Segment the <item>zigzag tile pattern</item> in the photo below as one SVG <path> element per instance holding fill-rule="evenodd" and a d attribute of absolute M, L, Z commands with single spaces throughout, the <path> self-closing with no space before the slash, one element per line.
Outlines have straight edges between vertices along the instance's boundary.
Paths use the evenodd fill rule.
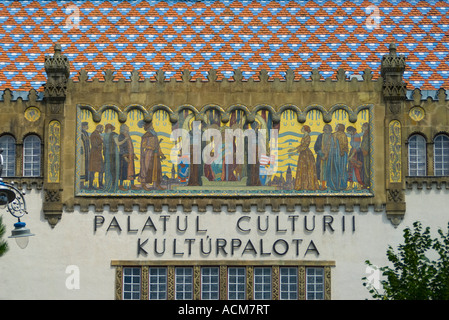
<path fill-rule="evenodd" d="M 407 56 L 407 69 L 404 76 L 409 89 L 433 90 L 449 87 L 449 3 L 445 1 L 417 1 L 383 0 L 361 1 L 326 0 L 266 1 L 259 0 L 189 1 L 105 1 L 101 0 L 63 1 L 40 0 L 36 1 L 1 1 L 0 6 L 0 89 L 23 90 L 35 89 L 42 92 L 45 81 L 44 56 L 52 54 L 54 43 L 60 43 L 71 64 L 73 80 L 77 81 L 80 69 L 85 69 L 90 79 L 104 80 L 104 69 L 115 69 L 115 79 L 128 78 L 133 70 L 139 71 L 141 78 L 154 78 L 157 70 L 163 70 L 167 79 L 173 78 L 181 80 L 183 70 L 191 70 L 193 79 L 207 80 L 209 69 L 217 70 L 218 79 L 232 78 L 235 69 L 240 69 L 244 79 L 257 78 L 260 70 L 265 69 L 271 78 L 284 78 L 286 70 L 293 69 L 296 79 L 303 77 L 309 78 L 312 69 L 318 69 L 324 78 L 335 78 L 337 69 L 344 68 L 349 76 L 361 74 L 367 68 L 372 70 L 374 79 L 379 78 L 381 57 L 388 52 L 388 45 L 392 42 L 398 43 L 398 52 Z"/>

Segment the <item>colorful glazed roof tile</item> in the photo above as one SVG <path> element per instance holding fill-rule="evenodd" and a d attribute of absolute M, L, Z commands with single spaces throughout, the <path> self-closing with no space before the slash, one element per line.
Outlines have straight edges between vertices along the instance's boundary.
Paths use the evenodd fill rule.
<path fill-rule="evenodd" d="M 64 54 L 70 59 L 72 80 L 77 81 L 81 69 L 86 70 L 90 79 L 104 80 L 104 70 L 115 69 L 115 79 L 128 78 L 133 70 L 139 71 L 142 78 L 153 78 L 158 70 L 163 70 L 167 79 L 173 78 L 180 80 L 185 69 L 191 70 L 193 80 L 199 79 L 206 80 L 210 69 L 215 69 L 219 79 L 232 77 L 235 69 L 240 69 L 244 80 L 258 76 L 259 70 L 266 69 L 270 78 L 283 78 L 287 69 L 293 69 L 296 79 L 303 77 L 309 78 L 312 69 L 318 69 L 324 78 L 335 78 L 337 69 L 344 68 L 349 76 L 362 74 L 367 67 L 372 70 L 374 79 L 379 78 L 381 57 L 388 52 L 389 43 L 396 42 L 399 52 L 407 57 L 407 69 L 404 76 L 409 89 L 434 90 L 449 87 L 449 3 L 445 1 L 358 0 L 354 1 L 332 0 L 265 1 L 261 0 L 147 1 L 108 1 L 98 0 L 66 1 L 3 1 L 0 5 L 0 89 L 23 90 L 35 89 L 42 92 L 45 81 L 44 57 L 53 53 L 54 43 L 61 43 Z"/>

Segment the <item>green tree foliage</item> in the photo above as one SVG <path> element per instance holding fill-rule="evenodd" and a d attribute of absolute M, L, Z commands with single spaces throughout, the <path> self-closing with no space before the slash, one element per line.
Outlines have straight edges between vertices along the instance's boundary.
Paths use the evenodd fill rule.
<path fill-rule="evenodd" d="M 4 233 L 5 235 L 6 230 L 5 226 L 3 224 L 3 218 L 4 217 L 0 216 L 0 257 L 5 254 L 8 250 L 8 244 L 6 241 L 2 240 Z"/>
<path fill-rule="evenodd" d="M 383 289 L 382 293 L 369 283 L 366 277 L 362 278 L 364 286 L 366 286 L 374 299 L 395 300 L 445 300 L 449 299 L 449 223 L 448 226 L 448 231 L 445 235 L 441 229 L 438 230 L 439 237 L 435 238 L 431 238 L 429 226 L 424 231 L 421 222 L 414 222 L 412 231 L 409 227 L 404 230 L 404 244 L 399 245 L 396 254 L 391 246 L 388 247 L 387 256 L 393 267 L 385 266 L 378 269 L 383 279 L 379 281 Z M 375 269 L 369 260 L 364 263 Z M 429 259 L 428 255 L 435 256 L 436 260 Z"/>

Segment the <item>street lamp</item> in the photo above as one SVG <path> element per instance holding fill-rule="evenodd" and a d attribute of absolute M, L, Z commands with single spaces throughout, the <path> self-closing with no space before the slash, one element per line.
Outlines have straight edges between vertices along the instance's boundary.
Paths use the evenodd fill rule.
<path fill-rule="evenodd" d="M 19 219 L 27 213 L 25 200 L 22 192 L 17 189 L 13 184 L 6 183 L 0 177 L 0 207 L 4 208 L 6 207 L 9 213 L 18 219 L 18 222 L 14 224 L 14 231 L 13 229 L 10 238 L 14 238 L 19 247 L 23 249 L 28 245 L 29 239 L 30 236 L 34 236 L 26 226 L 26 224 Z"/>

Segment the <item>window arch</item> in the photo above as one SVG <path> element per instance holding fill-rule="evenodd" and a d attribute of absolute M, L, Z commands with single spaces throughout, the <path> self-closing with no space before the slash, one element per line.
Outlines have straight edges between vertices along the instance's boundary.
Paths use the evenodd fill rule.
<path fill-rule="evenodd" d="M 408 147 L 408 158 L 409 176 L 425 176 L 426 174 L 427 161 L 426 158 L 426 141 L 424 137 L 418 134 L 415 134 L 410 137 L 408 141 L 409 142 Z"/>
<path fill-rule="evenodd" d="M 24 139 L 23 148 L 23 176 L 28 177 L 35 177 L 41 175 L 41 139 L 36 135 L 29 135 Z"/>
<path fill-rule="evenodd" d="M 3 162 L 3 169 L 1 173 L 1 177 L 12 177 L 16 175 L 16 141 L 14 137 L 10 135 L 4 135 L 0 137 L 0 148 L 4 151 L 2 152 Z"/>
<path fill-rule="evenodd" d="M 434 142 L 434 174 L 437 176 L 449 176 L 449 137 L 444 134 L 440 134 L 435 137 Z"/>

